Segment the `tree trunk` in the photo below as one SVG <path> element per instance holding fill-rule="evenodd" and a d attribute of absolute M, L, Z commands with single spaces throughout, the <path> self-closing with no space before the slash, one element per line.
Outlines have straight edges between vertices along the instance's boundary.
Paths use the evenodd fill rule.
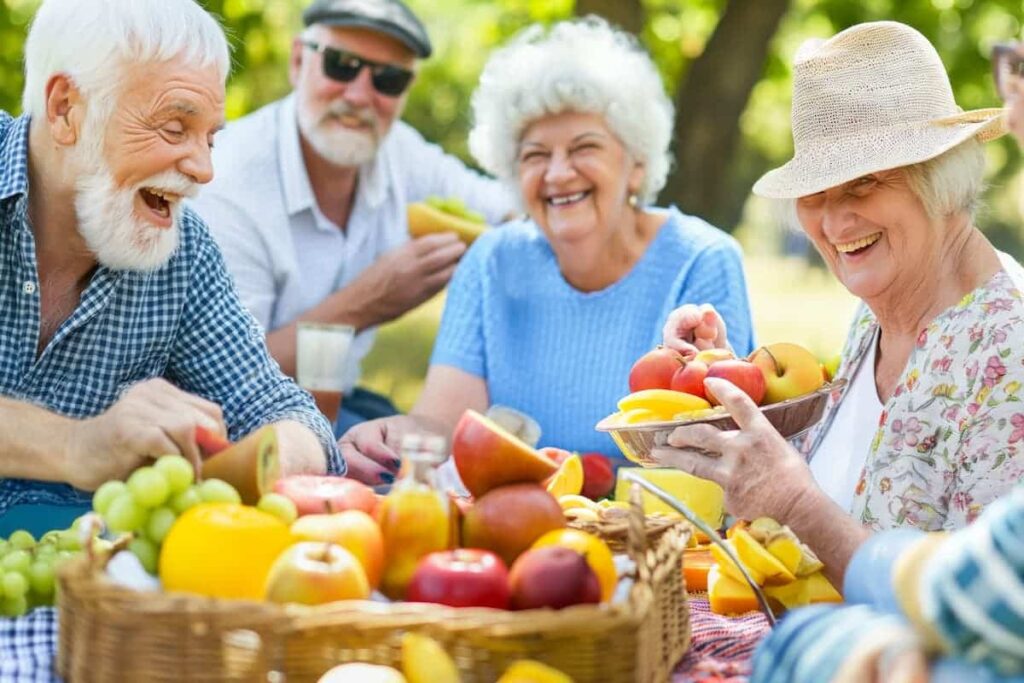
<path fill-rule="evenodd" d="M 577 16 L 585 16 L 589 14 L 593 14 L 603 17 L 613 24 L 635 35 L 639 35 L 644 25 L 644 11 L 640 0 L 577 0 L 575 11 Z"/>
<path fill-rule="evenodd" d="M 740 138 L 739 121 L 753 88 L 762 76 L 772 37 L 788 7 L 789 0 L 730 0 L 703 52 L 691 65 L 684 84 L 679 89 L 676 100 L 675 154 L 676 166 L 662 194 L 662 203 L 676 203 L 686 212 L 700 216 L 730 232 L 738 220 L 749 188 L 745 185 L 739 190 L 729 181 L 733 158 Z"/>

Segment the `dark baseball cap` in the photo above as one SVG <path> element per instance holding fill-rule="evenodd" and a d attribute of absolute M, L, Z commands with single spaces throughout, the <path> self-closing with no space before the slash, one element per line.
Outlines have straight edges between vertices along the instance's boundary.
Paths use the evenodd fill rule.
<path fill-rule="evenodd" d="M 432 52 L 432 47 L 425 27 L 406 5 L 399 0 L 315 0 L 303 13 L 304 25 L 321 24 L 331 26 L 347 26 L 367 29 L 380 32 L 395 38 L 411 49 L 420 58 L 429 57 Z"/>

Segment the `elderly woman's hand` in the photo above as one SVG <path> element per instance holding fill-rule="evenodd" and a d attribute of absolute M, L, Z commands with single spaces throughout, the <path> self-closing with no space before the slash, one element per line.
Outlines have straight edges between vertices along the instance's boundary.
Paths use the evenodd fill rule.
<path fill-rule="evenodd" d="M 663 345 L 679 352 L 686 358 L 691 358 L 699 351 L 714 348 L 728 348 L 725 322 L 711 304 L 705 304 L 698 306 L 694 304 L 684 304 L 670 313 L 663 329 Z"/>
<path fill-rule="evenodd" d="M 711 377 L 705 381 L 706 390 L 714 395 L 729 412 L 740 429 L 732 431 L 722 431 L 709 425 L 682 426 L 674 430 L 668 438 L 669 447 L 657 447 L 652 454 L 660 463 L 718 483 L 723 487 L 725 494 L 725 508 L 735 517 L 747 519 L 768 516 L 786 524 L 795 506 L 810 493 L 817 490 L 811 472 L 803 459 L 774 428 L 745 393 L 728 381 Z"/>

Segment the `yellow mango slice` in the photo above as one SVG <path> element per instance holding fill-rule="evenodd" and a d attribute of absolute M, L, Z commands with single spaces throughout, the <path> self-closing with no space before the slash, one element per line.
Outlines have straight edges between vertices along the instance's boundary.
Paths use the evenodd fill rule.
<path fill-rule="evenodd" d="M 696 514 L 711 527 L 716 529 L 721 527 L 724 514 L 724 492 L 718 484 L 672 468 L 620 468 L 615 490 L 614 499 L 618 501 L 629 501 L 629 483 L 623 475 L 627 472 L 634 473 L 662 488 L 688 506 Z M 642 491 L 642 497 L 645 514 L 659 513 L 679 517 L 679 513 L 652 494 Z"/>
<path fill-rule="evenodd" d="M 746 585 L 746 580 L 738 567 L 720 547 L 713 544 L 710 548 L 712 555 L 716 562 L 722 574 L 736 581 Z M 744 565 L 754 582 L 759 585 L 763 585 L 765 580 L 765 575 L 756 568 L 749 565 L 744 562 Z M 732 550 L 734 554 L 739 555 L 733 539 L 728 539 L 724 542 Z M 742 557 L 739 561 L 743 562 Z"/>
<path fill-rule="evenodd" d="M 785 585 L 777 586 L 767 586 L 764 590 L 766 597 L 773 599 L 787 609 L 791 609 L 821 602 L 842 602 L 842 597 L 823 574 L 819 571 Z"/>
<path fill-rule="evenodd" d="M 740 559 L 748 569 L 754 569 L 764 577 L 763 585 L 782 585 L 790 583 L 796 579 L 794 573 L 753 538 L 748 531 L 741 529 L 736 529 L 731 540 Z"/>
<path fill-rule="evenodd" d="M 756 597 L 752 589 L 744 582 L 739 582 L 721 572 L 719 566 L 712 566 L 708 573 L 707 579 L 709 602 L 712 611 L 718 614 L 730 615 L 741 614 L 760 609 Z"/>

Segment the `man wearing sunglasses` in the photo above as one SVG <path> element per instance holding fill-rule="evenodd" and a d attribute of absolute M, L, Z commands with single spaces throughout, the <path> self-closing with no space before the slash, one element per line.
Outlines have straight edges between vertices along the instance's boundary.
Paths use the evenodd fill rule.
<path fill-rule="evenodd" d="M 206 187 L 195 202 L 221 246 L 244 303 L 267 330 L 268 348 L 286 373 L 294 376 L 296 368 L 296 328 L 298 321 L 349 324 L 358 330 L 348 357 L 345 394 L 336 428 L 338 434 L 357 422 L 395 412 L 385 398 L 355 387 L 361 361 L 372 345 L 374 327 L 410 311 L 445 286 L 465 248 L 453 234 L 436 234 L 410 240 L 405 217 L 407 205 L 433 195 L 459 197 L 494 224 L 514 211 L 514 200 L 497 182 L 476 173 L 398 120 L 419 59 L 430 56 L 432 48 L 424 26 L 400 0 L 317 0 L 304 11 L 305 30 L 294 40 L 290 64 L 291 95 L 231 124 L 215 138 L 216 181 Z"/>

